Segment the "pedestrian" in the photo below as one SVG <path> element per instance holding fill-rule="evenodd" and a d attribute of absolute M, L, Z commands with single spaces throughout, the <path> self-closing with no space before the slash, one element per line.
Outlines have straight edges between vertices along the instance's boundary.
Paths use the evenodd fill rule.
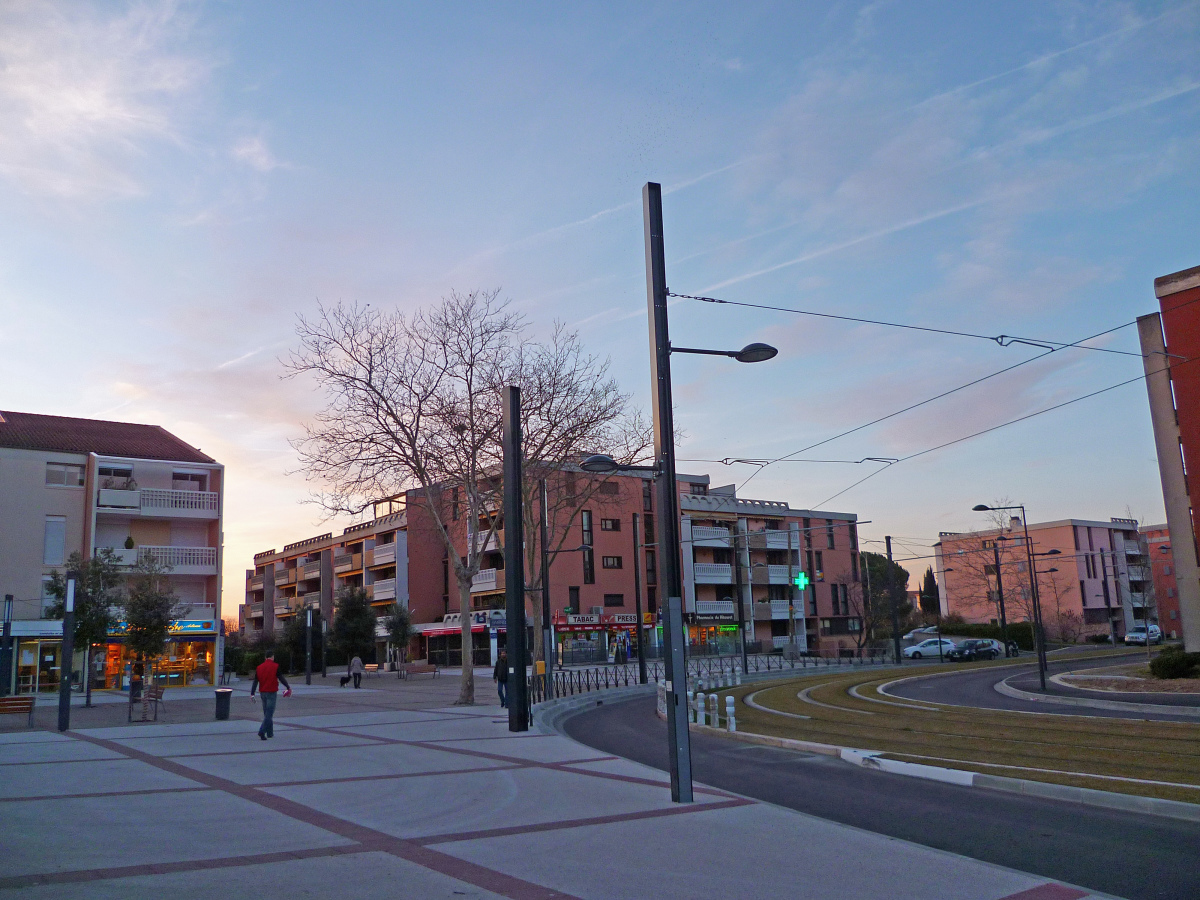
<path fill-rule="evenodd" d="M 506 650 L 501 650 L 493 672 L 493 680 L 496 682 L 501 708 L 507 708 L 507 695 L 508 661 Z"/>
<path fill-rule="evenodd" d="M 291 689 L 286 679 L 279 671 L 279 666 L 274 660 L 274 653 L 268 653 L 263 663 L 256 667 L 250 690 L 250 697 L 254 697 L 256 690 L 260 693 L 263 711 L 263 721 L 258 732 L 259 739 L 264 741 L 273 737 L 273 720 L 280 682 L 285 689 L 284 697 L 291 696 Z"/>
<path fill-rule="evenodd" d="M 361 685 L 361 680 L 365 671 L 365 667 L 360 657 L 356 655 L 351 661 L 348 668 L 348 673 L 352 676 L 354 689 L 359 689 Z"/>

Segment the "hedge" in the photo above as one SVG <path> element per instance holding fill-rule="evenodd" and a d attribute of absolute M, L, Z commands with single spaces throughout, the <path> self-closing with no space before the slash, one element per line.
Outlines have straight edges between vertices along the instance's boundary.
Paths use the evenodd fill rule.
<path fill-rule="evenodd" d="M 982 638 L 1001 639 L 1001 630 L 1000 625 L 961 623 L 959 624 L 943 624 L 940 631 L 943 635 L 973 638 Z M 1034 651 L 1034 639 L 1032 622 L 1018 622 L 1007 624 L 1008 640 L 1015 642 L 1020 649 L 1030 652 Z"/>
<path fill-rule="evenodd" d="M 1166 646 L 1150 663 L 1150 669 L 1153 676 L 1160 679 L 1174 679 L 1192 677 L 1200 666 L 1200 653 L 1186 653 L 1180 645 Z"/>

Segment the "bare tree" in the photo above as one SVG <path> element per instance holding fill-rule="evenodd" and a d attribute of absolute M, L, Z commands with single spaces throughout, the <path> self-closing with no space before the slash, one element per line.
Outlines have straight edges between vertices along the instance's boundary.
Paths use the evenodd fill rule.
<path fill-rule="evenodd" d="M 501 529 L 502 457 L 501 427 L 504 389 L 509 383 L 522 386 L 525 471 L 530 481 L 524 485 L 527 536 L 534 535 L 530 497 L 541 473 L 561 470 L 574 454 L 608 443 L 619 457 L 635 454 L 639 418 L 626 414 L 628 399 L 607 375 L 608 365 L 584 354 L 576 336 L 557 326 L 548 344 L 537 344 L 524 338 L 525 321 L 498 298 L 498 290 L 450 294 L 438 304 L 411 317 L 354 305 L 322 306 L 312 321 L 301 317 L 297 329 L 301 344 L 286 363 L 292 375 L 311 374 L 325 395 L 325 404 L 296 445 L 307 477 L 327 487 L 315 499 L 331 514 L 361 514 L 379 499 L 408 493 L 410 530 L 419 516 L 441 540 L 458 591 L 462 625 L 463 664 L 458 704 L 473 704 L 471 587 L 490 543 L 493 547 Z M 536 541 L 527 541 L 526 564 L 536 557 Z"/>

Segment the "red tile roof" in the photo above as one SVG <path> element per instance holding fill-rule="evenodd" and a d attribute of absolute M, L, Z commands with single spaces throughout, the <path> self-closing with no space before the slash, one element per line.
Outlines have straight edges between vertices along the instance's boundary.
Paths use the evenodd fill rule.
<path fill-rule="evenodd" d="M 20 449 L 83 453 L 94 452 L 98 455 L 198 463 L 215 463 L 212 458 L 158 426 L 15 412 L 0 410 L 0 447 Z"/>

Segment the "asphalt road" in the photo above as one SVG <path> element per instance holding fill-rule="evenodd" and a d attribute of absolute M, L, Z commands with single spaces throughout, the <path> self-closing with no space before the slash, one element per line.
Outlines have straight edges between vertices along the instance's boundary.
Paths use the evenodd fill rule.
<path fill-rule="evenodd" d="M 828 757 L 742 743 L 719 737 L 692 735 L 692 756 L 695 781 L 859 828 L 1135 900 L 1200 899 L 1200 824 L 1119 812 L 904 777 L 863 769 Z M 563 728 L 570 737 L 603 752 L 618 755 L 667 771 L 666 725 L 655 714 L 653 697 L 604 705 L 571 717 Z M 831 864 L 836 861 L 797 860 L 797 877 L 802 878 L 805 867 Z M 897 879 L 920 880 L 920 872 L 896 872 Z M 753 852 L 753 848 L 729 848 L 734 852 Z M 853 864 L 853 860 L 837 860 L 835 864 Z"/>
<path fill-rule="evenodd" d="M 1150 712 L 1121 711 L 1039 701 L 1028 701 L 1002 695 L 993 688 L 994 684 L 1005 679 L 1013 686 L 1028 692 L 1038 692 L 1040 687 L 1035 662 L 1032 658 L 1027 666 L 964 670 L 954 675 L 939 675 L 911 680 L 888 688 L 888 692 L 908 699 L 992 709 L 1153 720 L 1198 722 L 1196 716 L 1163 714 Z M 1186 695 L 1152 694 L 1119 695 L 1107 692 L 1068 690 L 1048 681 L 1046 694 L 1131 702 L 1139 701 L 1162 705 L 1197 706 L 1196 697 Z M 1050 658 L 1048 669 L 1049 675 L 1092 668 L 1119 665 L 1144 658 L 1144 650 L 1127 656 L 1057 662 Z"/>

